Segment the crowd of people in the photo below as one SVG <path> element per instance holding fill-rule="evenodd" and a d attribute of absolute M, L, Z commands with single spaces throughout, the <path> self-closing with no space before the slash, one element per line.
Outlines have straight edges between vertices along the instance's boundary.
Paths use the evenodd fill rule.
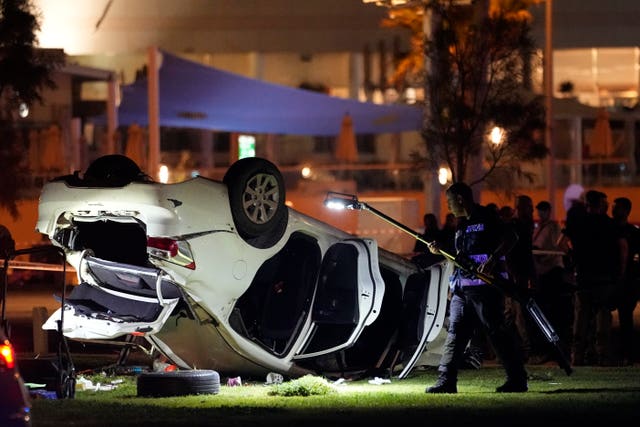
<path fill-rule="evenodd" d="M 441 261 L 440 250 L 455 255 L 457 260 L 471 262 L 480 273 L 505 277 L 517 293 L 533 296 L 560 338 L 563 353 L 569 355 L 572 366 L 591 365 L 604 366 L 633 364 L 638 358 L 637 338 L 633 316 L 640 294 L 640 228 L 628 222 L 633 204 L 628 197 L 614 198 L 610 213 L 608 196 L 602 191 L 589 190 L 573 202 L 562 222 L 552 219 L 552 204 L 544 199 L 535 204 L 528 195 L 517 195 L 514 206 L 481 205 L 474 201 L 470 187 L 457 182 L 446 191 L 449 213 L 442 227 L 438 226 L 437 217 L 432 213 L 425 214 L 423 239 L 430 245 L 417 241 L 413 259 L 422 266 Z M 456 393 L 457 370 L 469 367 L 479 368 L 484 360 L 495 356 L 503 365 L 508 376 L 505 384 L 497 392 L 519 392 L 527 390 L 524 365 L 551 362 L 556 356 L 554 350 L 512 293 L 502 291 L 497 299 L 496 288 L 457 266 L 451 279 L 448 334 L 439 368 L 440 375 L 436 384 L 426 389 L 430 393 Z M 612 335 L 612 320 L 615 312 L 618 318 L 619 334 Z"/>

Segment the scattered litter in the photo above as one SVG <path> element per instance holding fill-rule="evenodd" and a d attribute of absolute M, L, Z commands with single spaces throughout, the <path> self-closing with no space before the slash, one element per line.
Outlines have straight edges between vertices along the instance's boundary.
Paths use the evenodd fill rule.
<path fill-rule="evenodd" d="M 235 377 L 232 377 L 228 378 L 227 382 L 227 386 L 233 387 L 236 386 L 242 386 L 242 384 L 241 377 L 239 376 Z"/>
<path fill-rule="evenodd" d="M 36 390 L 30 390 L 29 393 L 31 398 L 36 399 L 48 399 L 53 400 L 57 399 L 57 395 L 55 391 L 43 390 L 44 389 L 40 389 Z"/>
<path fill-rule="evenodd" d="M 138 366 L 140 365 L 132 366 L 126 366 L 116 365 L 107 369 L 112 370 L 112 372 L 117 375 L 136 375 L 145 372 L 149 372 L 150 368 L 146 366 Z M 106 377 L 107 373 L 103 371 L 98 374 Z"/>
<path fill-rule="evenodd" d="M 117 388 L 117 385 L 109 384 L 105 384 L 97 383 L 95 386 L 94 391 L 109 391 Z"/>
<path fill-rule="evenodd" d="M 374 379 L 368 381 L 369 384 L 375 385 L 390 384 L 391 382 L 391 380 L 378 377 L 374 377 Z"/>
<path fill-rule="evenodd" d="M 280 374 L 272 372 L 271 372 L 267 374 L 266 379 L 265 385 L 281 384 L 283 381 L 283 376 Z"/>
<path fill-rule="evenodd" d="M 124 382 L 121 380 L 116 380 L 112 381 L 108 384 L 104 384 L 98 383 L 94 384 L 91 380 L 87 379 L 81 376 L 76 379 L 76 391 L 108 391 L 112 390 L 116 388 L 118 384 Z"/>
<path fill-rule="evenodd" d="M 333 385 L 346 385 L 345 381 L 347 381 L 343 378 L 339 378 L 333 382 Z"/>
<path fill-rule="evenodd" d="M 43 384 L 38 383 L 26 382 L 25 385 L 28 389 L 40 389 L 46 387 L 46 384 L 43 383 Z"/>
<path fill-rule="evenodd" d="M 153 361 L 153 371 L 156 372 L 172 372 L 177 370 L 177 366 L 172 364 L 166 363 L 168 362 L 161 360 L 157 359 Z"/>
<path fill-rule="evenodd" d="M 81 376 L 76 379 L 76 391 L 82 391 L 87 390 L 93 387 L 94 387 L 92 381 L 91 381 L 87 379 L 82 376 Z"/>

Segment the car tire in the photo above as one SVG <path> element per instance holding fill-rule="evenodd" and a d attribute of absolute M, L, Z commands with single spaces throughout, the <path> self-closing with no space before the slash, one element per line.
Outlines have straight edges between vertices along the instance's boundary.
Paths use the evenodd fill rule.
<path fill-rule="evenodd" d="M 217 371 L 211 370 L 177 370 L 179 371 L 161 372 L 144 372 L 138 375 L 137 380 L 137 395 L 140 397 L 166 397 L 205 394 L 218 394 L 220 390 L 220 377 Z"/>
<path fill-rule="evenodd" d="M 223 182 L 227 185 L 231 212 L 237 231 L 242 238 L 254 247 L 265 248 L 273 246 L 283 236 L 288 220 L 288 209 L 285 204 L 285 187 L 283 177 L 275 165 L 266 159 L 251 157 L 238 160 L 232 164 L 223 178 Z"/>

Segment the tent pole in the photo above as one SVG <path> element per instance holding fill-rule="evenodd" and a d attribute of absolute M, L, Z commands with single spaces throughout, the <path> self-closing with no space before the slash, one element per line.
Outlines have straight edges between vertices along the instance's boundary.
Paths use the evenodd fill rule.
<path fill-rule="evenodd" d="M 118 127 L 118 123 L 117 104 L 116 100 L 118 87 L 117 88 L 118 82 L 115 73 L 111 73 L 108 81 L 107 104 L 107 145 L 105 154 L 115 154 L 115 145 L 116 131 Z"/>
<path fill-rule="evenodd" d="M 148 129 L 149 139 L 148 168 L 147 173 L 154 179 L 158 178 L 160 158 L 160 137 L 159 114 L 159 56 L 156 46 L 151 46 L 148 50 L 148 65 L 147 69 L 148 91 Z"/>

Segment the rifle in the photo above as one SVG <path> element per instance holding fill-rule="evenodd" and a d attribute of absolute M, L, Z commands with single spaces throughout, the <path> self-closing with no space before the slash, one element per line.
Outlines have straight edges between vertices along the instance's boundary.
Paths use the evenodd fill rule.
<path fill-rule="evenodd" d="M 573 372 L 568 358 L 561 347 L 559 338 L 555 330 L 542 311 L 533 297 L 520 291 L 513 282 L 501 276 L 495 277 L 477 270 L 477 266 L 473 262 L 465 263 L 445 251 L 439 249 L 440 254 L 459 268 L 473 275 L 488 284 L 496 287 L 506 295 L 512 297 L 522 305 L 537 326 L 554 349 L 559 366 L 569 375 Z M 408 227 L 358 199 L 355 195 L 333 192 L 329 192 L 324 203 L 327 207 L 355 210 L 367 210 L 392 225 L 409 234 L 416 239 L 430 246 L 435 242 L 427 242 L 420 234 Z"/>

